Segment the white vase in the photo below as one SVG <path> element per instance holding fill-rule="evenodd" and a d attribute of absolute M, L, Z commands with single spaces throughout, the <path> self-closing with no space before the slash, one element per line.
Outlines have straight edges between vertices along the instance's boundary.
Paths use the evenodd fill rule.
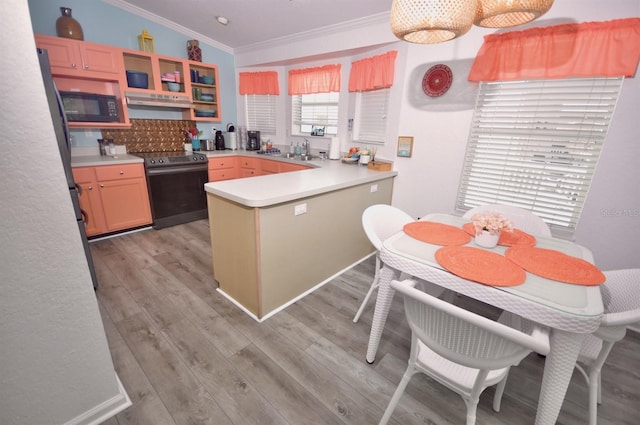
<path fill-rule="evenodd" d="M 500 237 L 500 233 L 493 235 L 489 231 L 483 230 L 481 232 L 476 234 L 475 239 L 476 244 L 482 247 L 488 248 L 492 248 L 496 246 Z"/>

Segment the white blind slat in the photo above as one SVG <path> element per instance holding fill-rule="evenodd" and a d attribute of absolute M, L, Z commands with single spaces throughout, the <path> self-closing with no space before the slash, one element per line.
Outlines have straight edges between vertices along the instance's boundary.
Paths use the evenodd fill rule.
<path fill-rule="evenodd" d="M 292 96 L 292 130 L 294 134 L 310 134 L 312 130 L 313 126 L 325 126 L 325 134 L 337 134 L 338 118 L 339 92 L 332 92 L 330 93 L 323 93 Z"/>
<path fill-rule="evenodd" d="M 374 144 L 384 144 L 386 135 L 387 121 L 387 111 L 390 91 L 389 87 L 384 89 L 374 90 L 357 93 L 356 110 L 355 122 L 356 124 L 354 137 L 356 141 Z"/>
<path fill-rule="evenodd" d="M 276 134 L 276 96 L 272 95 L 245 95 L 246 107 L 246 120 L 248 128 L 252 130 L 258 130 L 264 133 Z"/>
<path fill-rule="evenodd" d="M 556 234 L 571 235 L 576 227 L 585 202 L 614 110 L 623 78 L 589 78 L 558 80 L 539 80 L 481 83 L 470 131 L 456 207 L 460 211 L 465 211 L 475 206 L 496 203 L 509 204 L 530 210 L 545 220 Z"/>

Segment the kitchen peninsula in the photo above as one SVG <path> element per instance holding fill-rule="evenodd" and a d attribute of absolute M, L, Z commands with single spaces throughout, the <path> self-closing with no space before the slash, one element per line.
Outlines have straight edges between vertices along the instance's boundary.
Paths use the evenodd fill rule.
<path fill-rule="evenodd" d="M 362 228 L 361 215 L 367 207 L 374 204 L 390 204 L 396 171 L 375 171 L 363 166 L 347 164 L 329 160 L 304 161 L 313 169 L 208 183 L 204 186 L 207 194 L 213 261 L 214 276 L 219 285 L 219 291 L 255 319 L 261 322 L 368 256 L 374 251 Z M 268 158 L 286 162 L 291 160 Z"/>

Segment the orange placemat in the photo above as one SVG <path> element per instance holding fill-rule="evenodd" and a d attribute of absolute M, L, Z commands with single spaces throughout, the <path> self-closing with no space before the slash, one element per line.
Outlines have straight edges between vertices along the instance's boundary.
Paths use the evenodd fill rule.
<path fill-rule="evenodd" d="M 516 245 L 523 246 L 534 246 L 536 243 L 536 238 L 532 235 L 518 229 L 514 228 L 511 232 L 503 231 L 501 232 L 498 244 L 504 246 L 512 246 Z M 467 223 L 463 225 L 463 230 L 472 236 L 475 236 L 476 231 L 473 223 Z"/>
<path fill-rule="evenodd" d="M 435 254 L 436 259 L 445 269 L 458 276 L 480 283 L 493 286 L 515 286 L 523 283 L 526 278 L 526 273 L 522 268 L 510 261 L 505 257 L 497 253 L 477 248 L 465 246 L 447 246 L 437 250 Z"/>
<path fill-rule="evenodd" d="M 416 221 L 405 225 L 403 229 L 406 234 L 414 238 L 423 242 L 439 245 L 463 245 L 469 242 L 471 238 L 468 234 L 458 227 L 441 223 L 426 221 Z"/>
<path fill-rule="evenodd" d="M 563 253 L 555 250 L 532 247 L 513 246 L 508 249 L 505 254 L 507 258 L 524 269 L 529 272 L 545 278 L 567 283 L 586 285 L 598 285 L 603 283 L 607 279 L 602 272 L 595 266 L 587 261 Z"/>

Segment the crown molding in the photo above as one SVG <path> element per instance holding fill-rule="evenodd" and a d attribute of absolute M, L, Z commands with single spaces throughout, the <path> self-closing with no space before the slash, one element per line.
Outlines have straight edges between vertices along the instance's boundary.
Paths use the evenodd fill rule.
<path fill-rule="evenodd" d="M 197 39 L 201 42 L 205 43 L 229 54 L 234 54 L 234 49 L 217 41 L 189 29 L 157 15 L 126 2 L 122 0 L 102 0 L 103 2 L 136 15 L 185 35 L 193 39 Z"/>
<path fill-rule="evenodd" d="M 334 34 L 340 32 L 362 28 L 383 23 L 389 24 L 390 12 L 383 12 L 378 14 L 368 16 L 323 27 L 286 36 L 239 47 L 235 49 L 235 54 L 242 54 L 263 49 L 267 47 L 271 48 L 297 42 L 304 41 Z"/>

